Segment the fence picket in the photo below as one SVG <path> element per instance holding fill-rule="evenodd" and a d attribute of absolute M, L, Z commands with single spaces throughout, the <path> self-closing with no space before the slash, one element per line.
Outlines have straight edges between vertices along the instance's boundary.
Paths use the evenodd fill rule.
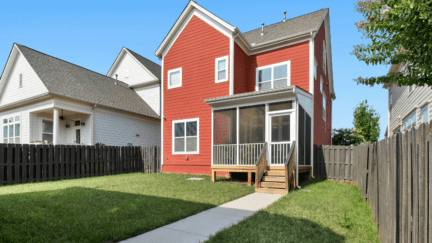
<path fill-rule="evenodd" d="M 14 167 L 15 165 L 14 172 L 15 180 L 14 180 L 16 184 L 20 183 L 20 172 L 21 160 L 22 156 L 21 151 L 22 145 L 20 144 L 16 144 L 15 147 L 15 154 Z"/>

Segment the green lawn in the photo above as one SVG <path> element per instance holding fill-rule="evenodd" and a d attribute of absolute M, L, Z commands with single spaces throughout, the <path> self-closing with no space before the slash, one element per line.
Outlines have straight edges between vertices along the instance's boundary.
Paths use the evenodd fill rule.
<path fill-rule="evenodd" d="M 380 242 L 379 240 L 377 228 L 373 220 L 372 213 L 369 204 L 362 199 L 361 192 L 355 186 L 327 180 L 311 180 L 301 184 L 302 188 L 298 190 L 291 191 L 290 193 L 260 212 L 232 227 L 221 231 L 209 239 L 209 242 L 315 242 L 320 243 L 327 242 L 331 243 L 338 242 Z"/>
<path fill-rule="evenodd" d="M 186 181 L 192 175 L 166 174 L 145 174 L 137 173 L 130 174 L 50 182 L 6 186 L 0 187 L 0 242 L 109 242 L 128 238 L 167 224 L 254 192 L 254 188 L 240 184 L 220 181 L 212 184 L 210 176 L 194 176 L 206 178 L 202 181 Z"/>

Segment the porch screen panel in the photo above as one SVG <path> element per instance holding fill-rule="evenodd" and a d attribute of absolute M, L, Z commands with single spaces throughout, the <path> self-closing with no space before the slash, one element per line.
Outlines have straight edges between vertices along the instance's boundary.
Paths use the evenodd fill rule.
<path fill-rule="evenodd" d="M 265 143 L 265 105 L 259 105 L 257 106 L 244 107 L 240 108 L 240 118 L 239 122 L 240 126 L 240 144 L 255 143 Z"/>
<path fill-rule="evenodd" d="M 47 141 L 48 144 L 51 144 L 53 141 L 53 121 L 47 120 L 42 120 L 42 142 Z"/>
<path fill-rule="evenodd" d="M 214 111 L 214 145 L 231 144 L 236 144 L 237 138 L 237 123 L 236 108 L 232 109 Z"/>
<path fill-rule="evenodd" d="M 299 144 L 298 150 L 299 154 L 298 159 L 298 164 L 301 165 L 305 165 L 305 113 L 306 113 L 302 106 L 300 104 L 299 107 L 299 112 L 298 131 L 298 146 Z"/>

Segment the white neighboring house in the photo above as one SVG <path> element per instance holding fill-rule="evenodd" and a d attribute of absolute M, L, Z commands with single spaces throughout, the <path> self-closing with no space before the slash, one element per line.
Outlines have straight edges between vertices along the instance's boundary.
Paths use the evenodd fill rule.
<path fill-rule="evenodd" d="M 432 89 L 428 86 L 418 87 L 414 85 L 412 86 L 398 86 L 397 84 L 389 83 L 383 85 L 383 88 L 388 89 L 388 127 L 385 134 L 386 137 L 390 137 L 396 133 L 406 130 L 410 127 L 414 127 L 431 120 L 432 94 Z M 391 65 L 389 72 L 395 73 L 398 72 L 404 72 L 406 65 L 406 63 Z"/>
<path fill-rule="evenodd" d="M 129 145 L 138 146 L 156 145 L 160 144 L 160 116 L 127 84 L 122 82 L 18 44 L 14 44 L 2 74 L 0 85 L 0 122 L 2 122 L 2 142 L 29 144 L 33 143 L 93 145 L 99 143 L 116 146 L 125 146 Z"/>
<path fill-rule="evenodd" d="M 124 82 L 128 84 L 130 88 L 132 88 L 159 116 L 161 107 L 160 108 L 161 66 L 151 61 L 127 48 L 123 47 L 117 58 L 108 72 L 107 76 Z"/>

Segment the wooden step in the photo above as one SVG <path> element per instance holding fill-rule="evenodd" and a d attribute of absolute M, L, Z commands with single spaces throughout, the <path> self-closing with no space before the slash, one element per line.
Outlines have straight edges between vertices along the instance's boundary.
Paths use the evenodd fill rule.
<path fill-rule="evenodd" d="M 255 192 L 262 193 L 280 194 L 288 194 L 288 192 L 287 191 L 283 189 L 267 188 L 255 188 Z"/>
<path fill-rule="evenodd" d="M 280 176 L 263 176 L 262 181 L 267 182 L 285 182 L 285 177 L 283 176 L 284 177 Z"/>
<path fill-rule="evenodd" d="M 285 171 L 281 170 L 268 170 L 270 171 L 266 171 L 266 175 L 269 176 L 285 176 Z"/>
<path fill-rule="evenodd" d="M 284 189 L 285 187 L 285 183 L 269 182 L 261 182 L 260 186 L 263 188 L 280 188 Z"/>

